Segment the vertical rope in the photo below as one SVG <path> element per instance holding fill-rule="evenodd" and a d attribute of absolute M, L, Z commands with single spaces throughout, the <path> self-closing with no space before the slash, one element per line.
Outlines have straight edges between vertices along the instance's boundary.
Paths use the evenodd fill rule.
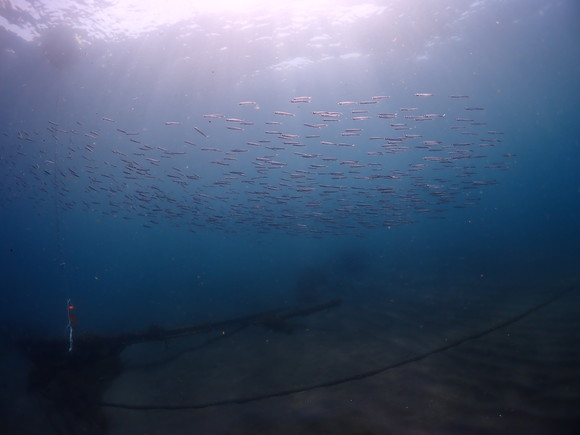
<path fill-rule="evenodd" d="M 59 157 L 58 148 L 59 142 L 57 133 L 54 137 L 53 159 L 55 167 L 53 173 L 53 185 L 54 189 L 53 198 L 55 222 L 56 252 L 56 261 L 60 274 L 59 281 L 59 285 L 62 286 L 62 291 L 66 300 L 67 312 L 67 318 L 68 322 L 66 327 L 66 331 L 68 338 L 68 351 L 72 353 L 73 347 L 73 327 L 76 323 L 76 318 L 73 313 L 74 307 L 71 300 L 68 282 L 68 275 L 66 269 L 63 240 L 61 229 L 61 205 L 60 196 L 62 189 L 61 183 L 65 181 L 58 178 L 62 173 L 59 166 Z M 58 111 L 58 98 L 57 100 L 57 113 Z"/>

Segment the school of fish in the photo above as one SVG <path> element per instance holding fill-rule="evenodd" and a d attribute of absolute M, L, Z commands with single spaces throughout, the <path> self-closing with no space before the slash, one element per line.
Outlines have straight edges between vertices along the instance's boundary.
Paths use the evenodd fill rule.
<path fill-rule="evenodd" d="M 182 119 L 161 119 L 156 123 L 130 128 L 118 119 L 103 113 L 68 124 L 56 119 L 47 119 L 44 130 L 27 129 L 5 130 L 0 163 L 5 181 L 0 189 L 4 201 L 30 201 L 39 210 L 49 212 L 55 202 L 60 210 L 78 210 L 135 222 L 147 228 L 168 224 L 194 232 L 209 231 L 267 233 L 273 231 L 311 236 L 363 234 L 369 229 L 394 227 L 417 222 L 423 219 L 443 219 L 454 210 L 476 206 L 487 186 L 496 184 L 495 173 L 509 169 L 509 161 L 516 155 L 506 151 L 502 139 L 503 132 L 490 128 L 485 120 L 485 108 L 472 104 L 468 95 L 437 96 L 431 93 L 410 94 L 408 105 L 394 104 L 388 95 L 375 95 L 359 101 L 343 100 L 320 108 L 310 96 L 290 97 L 284 110 L 266 109 L 256 101 L 242 101 L 222 113 L 207 113 Z M 432 113 L 421 110 L 422 102 L 435 100 L 444 108 L 441 112 Z"/>

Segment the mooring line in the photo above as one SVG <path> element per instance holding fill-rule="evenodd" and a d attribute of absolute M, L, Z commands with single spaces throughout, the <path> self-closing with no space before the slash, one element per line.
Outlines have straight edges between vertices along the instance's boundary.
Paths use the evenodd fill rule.
<path fill-rule="evenodd" d="M 187 405 L 134 405 L 110 402 L 100 402 L 101 406 L 106 407 L 131 410 L 182 410 L 201 409 L 236 404 L 242 404 L 311 391 L 317 389 L 330 387 L 371 377 L 411 363 L 420 361 L 434 354 L 441 353 L 461 345 L 466 342 L 479 339 L 491 333 L 520 321 L 535 312 L 549 305 L 577 288 L 575 284 L 567 288 L 541 303 L 536 305 L 517 315 L 486 329 L 451 342 L 445 345 L 386 366 L 349 376 L 315 384 L 305 387 L 297 387 L 276 392 L 244 397 L 236 399 L 227 399 L 203 403 Z"/>

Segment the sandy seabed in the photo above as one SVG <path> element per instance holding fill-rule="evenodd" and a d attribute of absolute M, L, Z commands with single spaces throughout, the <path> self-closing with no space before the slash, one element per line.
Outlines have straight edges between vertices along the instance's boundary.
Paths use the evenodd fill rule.
<path fill-rule="evenodd" d="M 165 410 L 133 410 L 103 407 L 109 434 L 508 434 L 575 434 L 580 426 L 580 286 L 576 280 L 576 289 L 519 321 L 484 336 L 371 376 L 332 386 L 241 404 L 233 404 L 197 409 Z M 571 284 L 534 282 L 525 285 L 499 286 L 420 286 L 376 291 L 344 298 L 342 306 L 292 320 L 294 332 L 290 334 L 253 326 L 203 346 L 203 342 L 217 333 L 175 340 L 167 347 L 161 343 L 131 346 L 121 355 L 126 368 L 103 394 L 102 401 L 129 405 L 174 406 L 195 405 L 269 394 L 349 377 L 405 361 L 494 326 L 542 302 Z M 26 365 L 17 356 L 4 358 L 3 367 L 14 375 L 2 385 L 2 398 L 9 415 L 0 426 L 1 433 L 40 434 L 60 433 L 52 429 L 75 426 L 59 424 L 47 424 L 46 401 L 25 393 Z M 80 424 L 78 433 L 97 433 Z"/>

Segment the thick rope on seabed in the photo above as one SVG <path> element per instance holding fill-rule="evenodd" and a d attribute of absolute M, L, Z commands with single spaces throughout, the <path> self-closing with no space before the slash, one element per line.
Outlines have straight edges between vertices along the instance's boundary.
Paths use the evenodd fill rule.
<path fill-rule="evenodd" d="M 466 342 L 476 340 L 515 323 L 556 301 L 577 288 L 577 285 L 572 285 L 548 299 L 515 316 L 486 329 L 451 342 L 445 345 L 389 365 L 384 366 L 376 369 L 355 374 L 350 376 L 319 383 L 304 387 L 300 387 L 283 390 L 276 392 L 244 397 L 236 399 L 229 399 L 203 403 L 186 405 L 137 405 L 109 402 L 100 402 L 101 406 L 106 407 L 133 410 L 183 410 L 200 409 L 235 404 L 241 404 L 300 393 L 322 388 L 330 387 L 371 377 L 402 366 L 425 359 L 432 355 L 444 352 L 461 345 Z"/>

